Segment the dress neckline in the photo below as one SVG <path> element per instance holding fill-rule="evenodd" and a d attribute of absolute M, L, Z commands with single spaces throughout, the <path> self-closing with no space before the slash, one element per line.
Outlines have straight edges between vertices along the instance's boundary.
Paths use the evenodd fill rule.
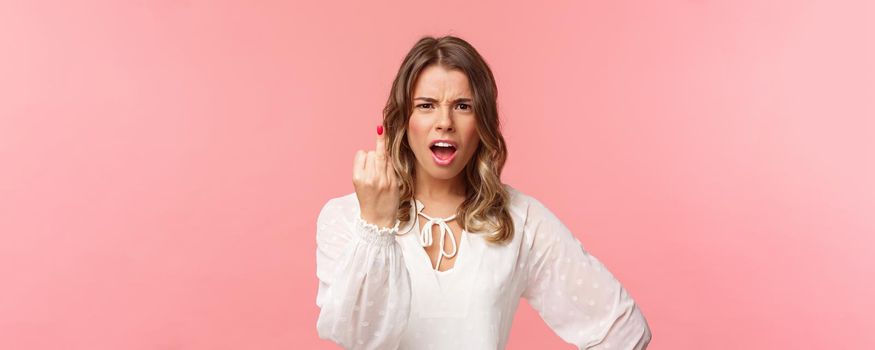
<path fill-rule="evenodd" d="M 415 198 L 410 199 L 412 215 L 414 215 L 411 226 L 403 233 L 406 233 L 416 227 L 419 232 L 418 240 L 422 248 L 428 247 L 433 244 L 432 227 L 437 224 L 440 229 L 439 240 L 440 249 L 437 257 L 433 263 L 424 249 L 419 249 L 427 262 L 429 267 L 436 273 L 443 275 L 447 274 L 457 269 L 462 258 L 457 258 L 452 268 L 444 271 L 439 270 L 441 261 L 444 257 L 451 258 L 457 255 L 462 245 L 466 239 L 466 230 L 462 229 L 460 236 L 461 242 L 457 242 L 452 230 L 447 223 L 456 219 L 456 214 L 443 218 L 430 216 L 422 212 L 425 206 L 422 202 Z M 448 235 L 452 248 L 452 252 L 447 252 L 444 242 Z M 419 225 L 419 215 L 429 219 L 421 229 Z"/>

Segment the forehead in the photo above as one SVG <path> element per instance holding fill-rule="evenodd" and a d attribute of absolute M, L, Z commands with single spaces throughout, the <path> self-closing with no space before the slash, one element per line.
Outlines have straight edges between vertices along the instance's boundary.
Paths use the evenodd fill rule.
<path fill-rule="evenodd" d="M 469 96 L 471 92 L 469 82 L 467 77 L 463 72 L 454 69 L 450 70 L 438 65 L 432 65 L 422 70 L 417 78 L 414 90 L 414 96 L 428 95 L 433 97 L 462 95 Z"/>

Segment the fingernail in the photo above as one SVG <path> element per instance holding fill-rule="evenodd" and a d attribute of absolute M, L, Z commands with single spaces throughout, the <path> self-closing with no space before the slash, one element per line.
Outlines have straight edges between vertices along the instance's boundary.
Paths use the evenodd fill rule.
<path fill-rule="evenodd" d="M 378 135 L 382 135 L 383 131 L 383 127 L 382 125 L 378 125 L 377 127 L 377 131 Z"/>

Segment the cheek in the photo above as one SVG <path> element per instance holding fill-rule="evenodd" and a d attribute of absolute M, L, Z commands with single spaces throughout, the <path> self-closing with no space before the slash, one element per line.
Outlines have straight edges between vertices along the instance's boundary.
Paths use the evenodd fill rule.
<path fill-rule="evenodd" d="M 414 151 L 418 149 L 417 145 L 421 144 L 426 137 L 427 133 L 423 133 L 423 129 L 421 125 L 416 125 L 418 124 L 412 122 L 407 125 L 407 141 L 410 145 L 410 146 Z"/>
<path fill-rule="evenodd" d="M 418 136 L 422 135 L 427 132 L 428 128 L 424 123 L 411 122 L 408 128 L 408 132 L 409 132 Z"/>
<path fill-rule="evenodd" d="M 411 141 L 418 142 L 424 139 L 427 135 L 429 131 L 429 126 L 421 122 L 417 123 L 414 119 L 411 119 L 408 125 L 407 132 L 409 137 Z"/>
<path fill-rule="evenodd" d="M 465 143 L 474 146 L 470 148 L 476 149 L 476 147 L 479 143 L 479 136 L 477 130 L 476 124 L 472 124 L 468 126 L 465 130 L 464 137 Z"/>
<path fill-rule="evenodd" d="M 468 144 L 472 146 L 467 150 L 468 156 L 469 157 L 473 157 L 476 153 L 477 150 L 479 146 L 479 140 L 476 139 Z"/>

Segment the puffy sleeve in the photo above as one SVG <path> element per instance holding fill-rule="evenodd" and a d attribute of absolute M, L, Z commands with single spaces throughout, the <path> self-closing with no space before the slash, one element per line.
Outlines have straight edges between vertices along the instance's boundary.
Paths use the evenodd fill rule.
<path fill-rule="evenodd" d="M 402 334 L 408 322 L 411 292 L 409 278 L 400 247 L 393 237 L 398 228 L 380 228 L 365 221 L 360 217 L 357 200 L 345 201 L 333 198 L 324 205 L 317 218 L 317 275 L 319 282 L 316 303 L 320 310 L 317 322 L 317 330 L 320 338 L 330 340 L 348 349 L 395 349 L 399 346 Z"/>
<path fill-rule="evenodd" d="M 651 339 L 651 332 L 647 322 L 638 306 L 621 284 L 599 260 L 587 252 L 581 243 L 558 218 L 541 203 L 535 200 L 530 204 L 525 226 L 529 236 L 526 241 L 529 251 L 525 271 L 527 278 L 524 286 L 523 295 L 551 329 L 566 342 L 574 345 L 580 349 L 646 349 Z"/>

